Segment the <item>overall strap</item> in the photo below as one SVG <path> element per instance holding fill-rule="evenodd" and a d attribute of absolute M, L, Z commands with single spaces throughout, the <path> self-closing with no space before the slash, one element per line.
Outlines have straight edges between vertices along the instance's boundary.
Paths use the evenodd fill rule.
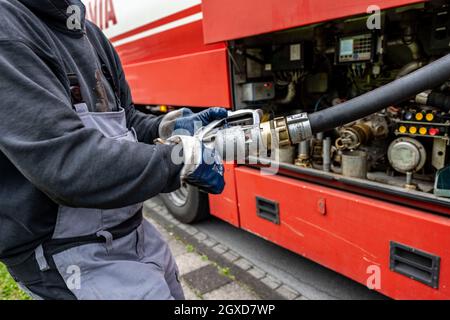
<path fill-rule="evenodd" d="M 80 83 L 78 77 L 76 73 L 68 73 L 67 76 L 70 86 L 70 91 L 72 106 L 74 106 L 79 104 L 84 103 L 84 101 L 82 95 Z"/>
<path fill-rule="evenodd" d="M 101 70 L 105 78 L 108 82 L 113 90 L 118 106 L 121 106 L 120 97 L 120 93 L 119 86 L 115 79 L 111 70 L 108 65 L 108 60 L 103 50 L 95 45 L 90 39 L 88 33 L 86 33 L 85 36 L 88 41 L 88 42 L 96 53 L 98 57 L 101 66 Z"/>
<path fill-rule="evenodd" d="M 101 64 L 101 70 L 103 74 L 113 90 L 119 108 L 121 106 L 120 93 L 119 88 L 113 76 L 111 71 L 106 62 L 107 61 L 106 59 L 100 51 L 95 46 L 91 44 L 94 48 L 97 54 Z"/>

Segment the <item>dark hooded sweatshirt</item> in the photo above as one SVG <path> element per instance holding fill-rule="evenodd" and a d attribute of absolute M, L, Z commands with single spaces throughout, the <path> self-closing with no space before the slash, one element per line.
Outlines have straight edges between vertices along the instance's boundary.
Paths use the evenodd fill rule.
<path fill-rule="evenodd" d="M 85 8 L 79 0 L 0 0 L 0 260 L 11 261 L 29 252 L 53 234 L 59 204 L 74 207 L 107 209 L 118 208 L 141 202 L 159 193 L 172 191 L 179 187 L 179 174 L 181 166 L 173 164 L 170 158 L 172 147 L 150 145 L 157 136 L 160 119 L 143 114 L 135 110 L 119 59 L 114 49 L 99 29 L 84 19 Z M 117 109 L 118 100 L 126 111 L 128 127 L 136 130 L 140 143 L 117 142 L 104 137 L 99 131 L 86 128 L 72 108 L 68 73 L 77 73 L 83 97 L 91 111 L 104 111 Z M 81 29 L 72 30 L 67 27 L 67 5 L 78 5 L 81 9 Z M 107 79 L 100 70 L 102 59 L 111 72 L 113 80 Z M 110 82 L 116 85 L 116 96 Z"/>

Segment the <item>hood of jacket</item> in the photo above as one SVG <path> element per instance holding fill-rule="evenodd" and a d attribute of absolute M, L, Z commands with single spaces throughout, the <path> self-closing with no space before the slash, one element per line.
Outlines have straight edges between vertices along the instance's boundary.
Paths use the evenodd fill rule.
<path fill-rule="evenodd" d="M 66 33 L 78 35 L 83 33 L 85 22 L 86 10 L 84 5 L 81 0 L 17 0 L 24 5 L 47 24 L 52 26 Z"/>

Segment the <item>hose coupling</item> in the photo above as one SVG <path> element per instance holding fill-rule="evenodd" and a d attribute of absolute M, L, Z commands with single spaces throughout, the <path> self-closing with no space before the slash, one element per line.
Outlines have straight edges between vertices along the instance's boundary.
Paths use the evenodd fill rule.
<path fill-rule="evenodd" d="M 286 117 L 286 123 L 288 130 L 290 138 L 292 144 L 297 144 L 305 140 L 311 139 L 313 136 L 311 125 L 307 112 L 298 114 Z"/>

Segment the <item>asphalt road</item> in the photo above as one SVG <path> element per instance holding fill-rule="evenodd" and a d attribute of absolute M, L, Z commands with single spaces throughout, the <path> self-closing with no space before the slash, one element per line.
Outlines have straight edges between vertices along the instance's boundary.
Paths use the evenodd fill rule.
<path fill-rule="evenodd" d="M 231 248 L 250 261 L 265 271 L 288 283 L 306 297 L 310 299 L 330 299 L 363 300 L 386 299 L 386 297 L 363 286 L 335 272 L 321 266 L 294 253 L 269 242 L 247 232 L 236 228 L 216 218 L 211 218 L 208 220 L 195 225 L 197 228 L 211 237 Z"/>

